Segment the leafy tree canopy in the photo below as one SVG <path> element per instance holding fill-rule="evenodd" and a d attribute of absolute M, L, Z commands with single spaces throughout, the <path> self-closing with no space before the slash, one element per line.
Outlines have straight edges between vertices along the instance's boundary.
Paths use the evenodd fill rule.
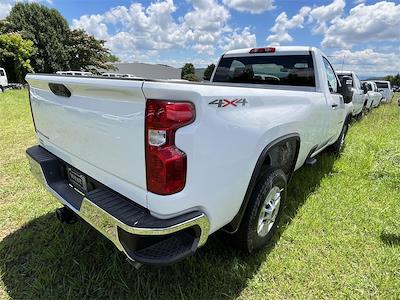
<path fill-rule="evenodd" d="M 17 3 L 11 10 L 9 15 L 6 19 L 7 25 L 5 26 L 8 31 L 21 33 L 24 38 L 32 41 L 37 50 L 32 59 L 32 66 L 36 72 L 52 73 L 58 70 L 67 69 L 69 63 L 68 58 L 68 52 L 65 46 L 66 45 L 69 29 L 67 21 L 64 18 L 57 10 L 48 8 L 42 5 L 35 3 Z"/>
<path fill-rule="evenodd" d="M 213 64 L 209 64 L 211 65 L 208 65 L 204 72 L 204 77 L 203 75 L 204 80 L 210 80 L 213 72 L 215 68 L 215 65 Z"/>
<path fill-rule="evenodd" d="M 400 73 L 398 73 L 398 74 L 394 76 L 390 75 L 385 77 L 385 80 L 390 81 L 392 86 L 394 85 L 399 86 L 400 86 Z"/>
<path fill-rule="evenodd" d="M 190 75 L 194 75 L 195 77 L 195 69 L 193 64 L 191 63 L 186 63 L 183 67 L 181 73 L 181 78 L 184 79 L 186 79 L 183 77 Z M 188 78 L 187 80 L 189 80 Z"/>
<path fill-rule="evenodd" d="M 109 62 L 115 62 L 118 58 L 112 55 L 108 49 L 104 46 L 105 41 L 95 39 L 82 30 L 73 30 L 71 31 L 66 20 L 58 11 L 36 3 L 29 3 L 22 2 L 15 4 L 6 20 L 0 22 L 0 33 L 20 33 L 24 39 L 31 40 L 35 49 L 31 58 L 31 65 L 35 72 L 46 73 L 53 73 L 60 70 L 93 70 L 94 68 L 111 69 L 115 67 Z"/>
<path fill-rule="evenodd" d="M 110 61 L 118 60 L 118 58 L 110 54 L 109 50 L 104 47 L 105 40 L 96 40 L 93 36 L 87 34 L 84 30 L 72 30 L 69 34 L 68 39 L 68 43 L 67 48 L 70 61 L 70 70 L 77 70 L 84 69 L 88 71 L 92 71 L 95 69 L 116 69 L 114 65 Z"/>
<path fill-rule="evenodd" d="M 21 35 L 17 33 L 11 33 L 9 34 L 0 34 L 0 66 L 4 67 L 7 70 L 9 79 L 11 81 L 17 81 L 21 82 L 27 73 L 34 71 L 30 63 L 30 58 L 34 50 L 33 43 L 32 41 L 23 39 Z"/>
<path fill-rule="evenodd" d="M 182 79 L 192 81 L 198 81 L 198 79 L 196 75 L 194 74 L 187 74 L 183 76 Z"/>

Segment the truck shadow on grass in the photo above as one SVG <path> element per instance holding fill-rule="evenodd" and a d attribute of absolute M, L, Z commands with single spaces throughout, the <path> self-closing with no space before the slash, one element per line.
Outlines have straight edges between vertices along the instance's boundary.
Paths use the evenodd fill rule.
<path fill-rule="evenodd" d="M 61 225 L 52 213 L 46 214 L 32 221 L 8 236 L 0 244 L 0 274 L 5 287 L 10 297 L 17 299 L 26 299 L 43 298 L 47 299 L 76 298 L 124 298 L 139 299 L 143 298 L 194 299 L 202 298 L 209 299 L 231 298 L 239 295 L 273 249 L 276 242 L 295 217 L 299 208 L 303 205 L 311 193 L 319 187 L 321 179 L 332 174 L 334 158 L 326 154 L 318 156 L 318 163 L 312 167 L 304 167 L 295 174 L 289 186 L 287 203 L 280 224 L 280 228 L 271 245 L 256 255 L 247 256 L 236 250 L 231 249 L 224 241 L 223 234 L 212 235 L 206 245 L 197 251 L 195 255 L 175 265 L 168 267 L 150 267 L 144 266 L 138 270 L 134 269 L 116 249 L 111 243 L 83 222 L 72 225 Z"/>

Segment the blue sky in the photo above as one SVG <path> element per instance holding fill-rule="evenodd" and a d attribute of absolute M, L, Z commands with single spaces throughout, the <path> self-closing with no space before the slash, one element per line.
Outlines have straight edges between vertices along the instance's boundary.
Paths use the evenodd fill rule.
<path fill-rule="evenodd" d="M 344 64 L 344 68 L 356 70 L 362 77 L 400 72 L 400 0 L 381 1 L 363 0 L 175 0 L 132 1 L 92 0 L 81 1 L 75 0 L 36 0 L 45 5 L 58 9 L 67 20 L 72 28 L 82 28 L 97 37 L 106 40 L 106 45 L 123 61 L 135 61 L 155 63 L 162 63 L 179 66 L 186 62 L 194 62 L 197 67 L 216 62 L 220 54 L 228 49 L 272 45 L 308 45 L 318 47 L 328 54 L 337 66 Z M 0 0 L 0 18 L 5 17 L 15 0 Z"/>

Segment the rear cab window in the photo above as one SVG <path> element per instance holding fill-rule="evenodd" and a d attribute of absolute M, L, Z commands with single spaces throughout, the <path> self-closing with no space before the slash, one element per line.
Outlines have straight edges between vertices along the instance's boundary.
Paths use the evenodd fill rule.
<path fill-rule="evenodd" d="M 312 55 L 275 55 L 273 56 L 262 56 L 224 57 L 221 59 L 214 76 L 213 82 L 230 83 L 263 84 L 276 85 L 301 86 L 315 87 L 315 74 Z"/>
<path fill-rule="evenodd" d="M 376 82 L 377 88 L 387 88 L 385 89 L 389 88 L 388 85 L 388 83 L 382 82 Z"/>

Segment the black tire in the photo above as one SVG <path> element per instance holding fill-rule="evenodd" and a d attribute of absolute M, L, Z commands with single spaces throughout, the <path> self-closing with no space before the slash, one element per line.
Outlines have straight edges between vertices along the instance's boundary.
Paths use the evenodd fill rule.
<path fill-rule="evenodd" d="M 335 143 L 329 146 L 328 150 L 333 154 L 336 156 L 339 156 L 342 151 L 344 147 L 345 138 L 347 134 L 349 125 L 347 121 L 345 121 L 345 123 L 339 136 Z"/>
<path fill-rule="evenodd" d="M 237 232 L 230 239 L 236 247 L 241 249 L 250 254 L 263 248 L 271 240 L 277 229 L 286 198 L 287 178 L 285 174 L 281 169 L 275 168 L 265 170 L 258 178 L 254 188 L 244 215 L 240 226 Z M 278 188 L 280 191 L 280 203 L 277 208 L 276 214 L 271 228 L 267 231 L 266 235 L 261 236 L 258 232 L 259 227 L 258 222 L 261 215 L 261 211 L 265 206 L 267 197 L 271 192 L 273 195 Z"/>
<path fill-rule="evenodd" d="M 355 116 L 356 121 L 357 121 L 361 120 L 364 115 L 364 107 L 361 112 Z"/>

